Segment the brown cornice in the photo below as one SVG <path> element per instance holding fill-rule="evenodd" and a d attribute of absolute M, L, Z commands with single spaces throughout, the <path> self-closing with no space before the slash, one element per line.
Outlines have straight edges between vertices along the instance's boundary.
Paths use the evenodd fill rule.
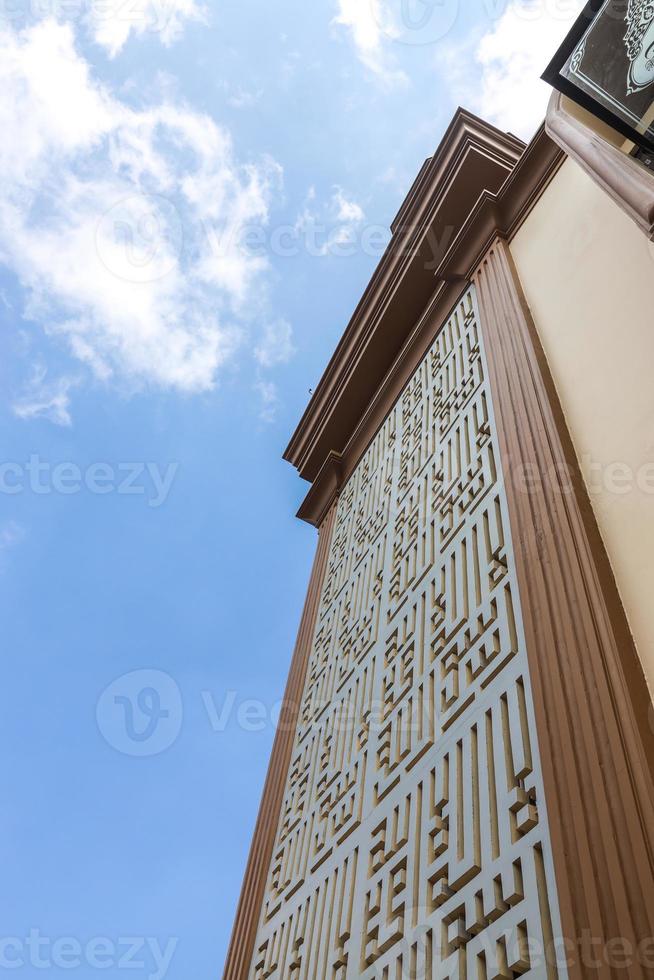
<path fill-rule="evenodd" d="M 497 194 L 483 190 L 474 205 L 435 273 L 436 281 L 447 281 L 457 276 L 466 283 L 490 244 L 499 236 L 508 240 L 512 238 L 565 159 L 565 154 L 548 138 L 543 125 L 526 149 L 523 157 Z"/>
<path fill-rule="evenodd" d="M 313 484 L 297 516 L 316 526 L 363 453 L 431 340 L 436 324 L 446 316 L 490 243 L 497 237 L 511 238 L 564 160 L 564 152 L 548 138 L 543 126 L 528 146 L 459 110 L 435 156 L 423 167 L 394 222 L 395 236 L 361 301 L 284 455 Z M 439 262 L 425 262 L 424 243 L 447 223 L 442 216 L 458 215 Z M 498 161 L 502 144 L 505 148 L 503 180 L 493 187 L 499 171 L 487 165 L 489 160 Z M 338 473 L 328 460 L 338 458 Z"/>
<path fill-rule="evenodd" d="M 330 451 L 341 451 L 401 348 L 409 332 L 430 302 L 434 287 L 432 270 L 483 190 L 497 193 L 526 149 L 524 143 L 459 108 L 434 156 L 425 164 L 394 221 L 394 234 L 283 456 L 297 468 L 302 477 L 313 482 Z"/>
<path fill-rule="evenodd" d="M 325 515 L 337 496 L 343 482 L 343 459 L 342 454 L 331 451 L 328 455 L 311 488 L 299 510 L 297 516 L 316 527 L 320 527 Z"/>

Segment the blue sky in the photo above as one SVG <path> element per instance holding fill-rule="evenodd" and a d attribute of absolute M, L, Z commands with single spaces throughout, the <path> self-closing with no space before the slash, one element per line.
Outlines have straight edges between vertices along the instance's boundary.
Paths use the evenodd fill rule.
<path fill-rule="evenodd" d="M 0 812 L 0 967 L 20 976 L 97 975 L 203 980 L 220 975 L 274 731 L 274 705 L 281 698 L 315 544 L 314 531 L 293 518 L 306 489 L 280 455 L 382 251 L 387 228 L 424 159 L 433 152 L 458 103 L 527 138 L 543 116 L 548 89 L 536 80 L 581 5 L 577 0 L 442 0 L 324 0 L 266 3 L 257 0 L 4 0 L 0 41 L 0 265 L 2 450 L 0 464 L 0 602 L 4 627 L 0 736 L 5 791 Z"/>

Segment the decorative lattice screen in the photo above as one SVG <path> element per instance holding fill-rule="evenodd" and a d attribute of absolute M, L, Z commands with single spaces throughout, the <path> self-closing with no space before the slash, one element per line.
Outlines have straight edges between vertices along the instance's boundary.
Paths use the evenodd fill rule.
<path fill-rule="evenodd" d="M 560 927 L 509 523 L 474 291 L 470 288 L 452 314 L 341 493 L 291 763 L 250 975 L 253 980 L 353 980 L 357 978 L 450 980 L 565 976 L 565 968 L 544 957 Z"/>

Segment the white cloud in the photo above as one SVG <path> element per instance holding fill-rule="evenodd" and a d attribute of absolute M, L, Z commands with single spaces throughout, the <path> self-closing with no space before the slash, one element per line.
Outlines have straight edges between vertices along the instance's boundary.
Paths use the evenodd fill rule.
<path fill-rule="evenodd" d="M 109 89 L 92 78 L 87 62 L 76 51 L 71 26 L 49 19 L 20 32 L 0 31 L 0 127 L 12 137 L 0 142 L 0 260 L 15 272 L 30 295 L 28 312 L 102 379 L 121 378 L 135 385 L 151 384 L 188 391 L 206 390 L 214 384 L 218 370 L 241 337 L 243 319 L 253 315 L 251 297 L 268 263 L 245 248 L 242 232 L 249 223 L 265 224 L 280 181 L 280 169 L 271 159 L 240 165 L 229 133 L 208 116 L 167 99 L 138 111 L 115 97 Z M 63 419 L 68 411 L 65 391 L 51 409 Z"/>
<path fill-rule="evenodd" d="M 344 254 L 340 246 L 352 247 L 357 232 L 365 220 L 365 211 L 354 199 L 348 197 L 340 186 L 335 185 L 329 200 L 321 204 L 317 203 L 317 195 L 314 187 L 309 188 L 303 208 L 295 222 L 295 231 L 304 241 L 309 254 L 320 256 L 332 254 Z"/>
<path fill-rule="evenodd" d="M 336 186 L 332 201 L 332 205 L 336 215 L 336 220 L 342 223 L 353 224 L 360 224 L 365 218 L 365 214 L 361 206 L 353 200 L 348 200 L 341 187 Z"/>
<path fill-rule="evenodd" d="M 358 230 L 365 220 L 365 214 L 362 207 L 355 201 L 347 198 L 341 188 L 336 186 L 330 204 L 330 210 L 331 216 L 335 223 L 335 226 L 330 234 L 324 247 L 324 253 L 328 254 L 332 251 L 338 251 L 338 246 L 350 246 L 355 239 Z"/>
<path fill-rule="evenodd" d="M 5 550 L 20 542 L 25 537 L 25 528 L 15 521 L 9 520 L 0 525 L 0 550 Z"/>
<path fill-rule="evenodd" d="M 230 91 L 227 97 L 227 102 L 232 108 L 239 109 L 246 109 L 254 107 L 263 98 L 264 94 L 263 89 L 249 90 L 237 85 L 233 90 Z"/>
<path fill-rule="evenodd" d="M 448 81 L 456 101 L 479 113 L 483 118 L 525 139 L 531 137 L 544 118 L 551 88 L 539 78 L 585 4 L 583 0 L 512 0 L 502 15 L 475 45 L 472 51 L 468 45 L 452 47 L 440 53 Z"/>
<path fill-rule="evenodd" d="M 292 340 L 293 333 L 291 325 L 283 318 L 266 325 L 261 341 L 255 348 L 255 357 L 260 366 L 264 368 L 270 368 L 276 365 L 286 363 L 291 359 L 295 352 Z"/>
<path fill-rule="evenodd" d="M 386 48 L 386 43 L 394 34 L 386 7 L 386 0 L 338 0 L 338 14 L 333 20 L 334 24 L 349 30 L 360 60 L 368 69 L 387 84 L 406 84 L 407 76 L 395 66 Z"/>
<path fill-rule="evenodd" d="M 48 380 L 46 366 L 40 365 L 34 368 L 31 380 L 25 392 L 12 406 L 14 412 L 19 418 L 28 419 L 43 417 L 48 419 L 58 425 L 67 426 L 71 425 L 70 404 L 70 390 L 77 383 L 77 379 L 65 376 L 54 380 Z"/>
<path fill-rule="evenodd" d="M 259 396 L 260 401 L 259 416 L 260 420 L 267 424 L 272 423 L 276 417 L 279 404 L 279 398 L 277 388 L 273 382 L 259 378 L 256 382 L 254 387 Z"/>
<path fill-rule="evenodd" d="M 9 520 L 0 524 L 0 573 L 5 573 L 8 568 L 7 553 L 18 545 L 26 537 L 26 530 L 24 526 L 13 520 Z"/>
<path fill-rule="evenodd" d="M 197 21 L 206 22 L 206 10 L 194 0 L 121 0 L 103 0 L 92 3 L 88 21 L 94 40 L 108 51 L 110 57 L 115 57 L 126 43 L 131 33 L 137 35 L 150 34 L 157 35 L 165 46 L 169 46 L 180 38 L 186 21 Z"/>

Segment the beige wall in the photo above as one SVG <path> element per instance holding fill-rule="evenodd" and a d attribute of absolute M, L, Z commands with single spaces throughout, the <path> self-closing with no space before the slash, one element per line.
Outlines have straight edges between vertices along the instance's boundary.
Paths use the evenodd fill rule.
<path fill-rule="evenodd" d="M 654 249 L 642 233 L 573 161 L 567 161 L 511 244 L 513 256 L 554 377 L 621 595 L 652 692 L 654 685 Z"/>

